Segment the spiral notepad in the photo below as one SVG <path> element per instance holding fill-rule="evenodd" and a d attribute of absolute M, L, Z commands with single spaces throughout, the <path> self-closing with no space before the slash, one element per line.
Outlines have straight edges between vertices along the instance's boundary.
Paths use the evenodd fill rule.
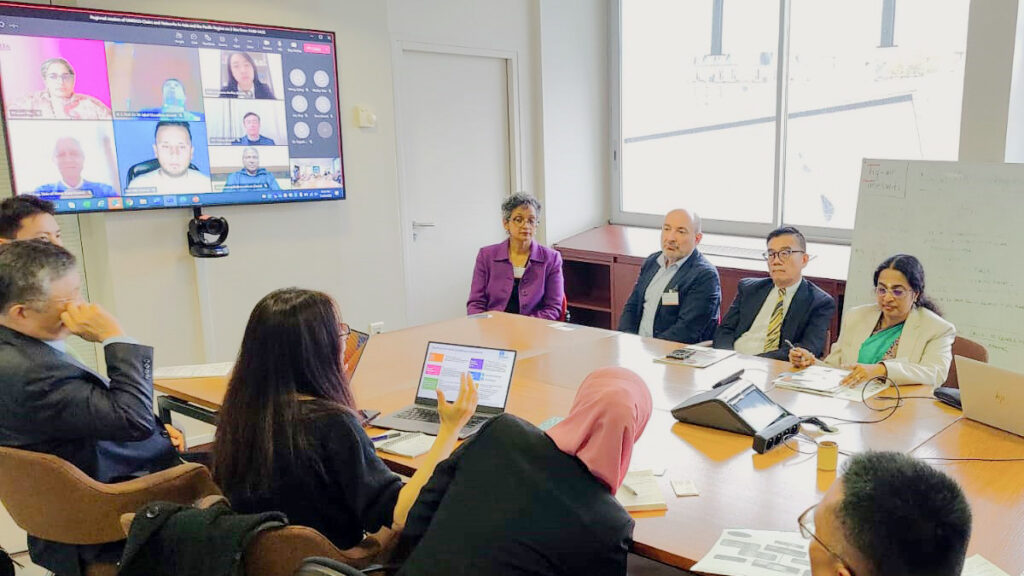
<path fill-rule="evenodd" d="M 407 433 L 395 438 L 379 442 L 375 444 L 376 449 L 392 454 L 413 458 L 417 457 L 429 451 L 432 446 L 435 437 L 420 433 Z"/>

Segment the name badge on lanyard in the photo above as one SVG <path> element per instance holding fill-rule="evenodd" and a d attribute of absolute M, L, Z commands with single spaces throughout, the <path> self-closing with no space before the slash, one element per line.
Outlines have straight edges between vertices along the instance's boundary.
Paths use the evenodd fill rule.
<path fill-rule="evenodd" d="M 679 294 L 675 289 L 671 289 L 663 293 L 661 301 L 662 305 L 667 306 L 679 306 Z"/>

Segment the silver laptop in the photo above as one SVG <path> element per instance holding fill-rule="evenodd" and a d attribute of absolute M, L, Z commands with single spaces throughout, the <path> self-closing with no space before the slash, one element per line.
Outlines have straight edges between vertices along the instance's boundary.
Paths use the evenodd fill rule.
<path fill-rule="evenodd" d="M 1024 418 L 1020 417 L 1024 404 L 1024 374 L 1011 371 L 956 355 L 955 359 L 964 417 L 1010 432 L 1024 437 Z"/>
<path fill-rule="evenodd" d="M 377 419 L 372 424 L 377 427 L 438 435 L 440 424 L 437 403 L 436 388 L 441 387 L 448 402 L 454 402 L 458 396 L 461 374 L 469 372 L 478 386 L 478 405 L 475 413 L 461 431 L 459 437 L 463 439 L 473 434 L 489 419 L 504 412 L 507 400 L 516 357 L 516 351 L 436 342 L 429 342 L 427 348 L 414 404 L 399 411 Z"/>

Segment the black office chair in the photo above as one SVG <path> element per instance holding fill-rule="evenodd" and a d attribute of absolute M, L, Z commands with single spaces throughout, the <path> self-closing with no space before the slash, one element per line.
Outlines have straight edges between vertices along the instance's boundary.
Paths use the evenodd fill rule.
<path fill-rule="evenodd" d="M 294 576 L 367 576 L 368 574 L 383 573 L 383 567 L 378 565 L 368 567 L 363 570 L 359 570 L 347 564 L 325 557 L 311 557 L 305 559 L 302 564 L 294 574 Z"/>
<path fill-rule="evenodd" d="M 128 187 L 134 178 L 153 171 L 159 168 L 159 163 L 156 158 L 138 163 L 128 168 L 125 186 Z M 193 163 L 189 163 L 189 170 L 198 170 L 197 166 Z"/>

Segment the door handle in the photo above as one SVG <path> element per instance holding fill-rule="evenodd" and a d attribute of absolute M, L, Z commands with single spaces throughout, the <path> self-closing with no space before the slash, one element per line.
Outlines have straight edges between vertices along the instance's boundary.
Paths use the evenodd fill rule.
<path fill-rule="evenodd" d="M 433 222 L 427 222 L 413 221 L 412 224 L 413 228 L 418 228 L 435 227 L 435 223 Z"/>

